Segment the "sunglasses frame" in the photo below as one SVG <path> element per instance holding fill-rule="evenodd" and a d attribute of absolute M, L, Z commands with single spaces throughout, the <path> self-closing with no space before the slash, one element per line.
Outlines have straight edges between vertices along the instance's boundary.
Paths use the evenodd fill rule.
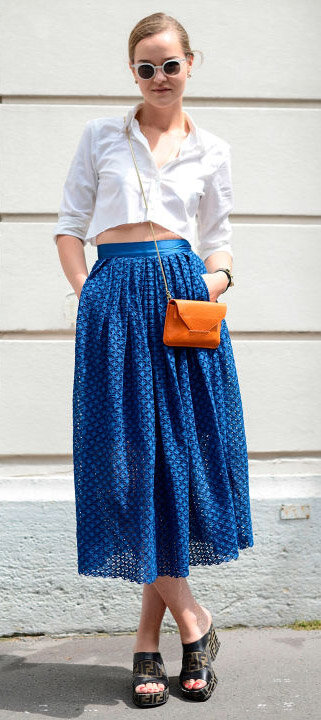
<path fill-rule="evenodd" d="M 154 65 L 153 63 L 145 62 L 140 62 L 135 64 L 131 64 L 131 67 L 137 69 L 137 73 L 140 79 L 146 80 L 150 80 L 154 78 L 156 74 L 157 69 L 161 68 L 163 73 L 168 77 L 174 76 L 179 74 L 181 70 L 181 63 L 188 60 L 185 56 L 184 58 L 172 58 L 167 60 L 161 65 Z M 139 67 L 148 65 L 153 68 L 153 75 L 149 78 L 144 78 L 140 75 L 138 71 Z M 180 68 L 178 73 L 170 74 L 172 73 L 166 73 L 164 66 L 168 63 L 173 62 L 179 62 Z"/>

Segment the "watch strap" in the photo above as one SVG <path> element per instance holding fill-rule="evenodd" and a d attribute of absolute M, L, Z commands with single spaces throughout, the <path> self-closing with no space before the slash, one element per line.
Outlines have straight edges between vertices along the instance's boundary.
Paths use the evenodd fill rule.
<path fill-rule="evenodd" d="M 234 285 L 233 278 L 233 276 L 229 268 L 225 268 L 221 267 L 223 268 L 217 268 L 214 272 L 213 274 L 217 272 L 222 271 L 226 274 L 229 280 L 228 284 L 226 288 L 223 292 L 226 292 L 229 287 Z"/>

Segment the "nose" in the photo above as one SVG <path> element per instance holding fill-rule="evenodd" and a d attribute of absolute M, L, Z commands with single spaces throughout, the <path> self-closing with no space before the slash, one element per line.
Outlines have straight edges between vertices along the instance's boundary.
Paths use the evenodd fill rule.
<path fill-rule="evenodd" d="M 158 78 L 158 73 L 160 73 L 160 79 L 164 79 L 163 78 L 167 79 L 167 77 L 162 68 L 156 68 L 154 78 L 152 79 L 157 80 Z"/>

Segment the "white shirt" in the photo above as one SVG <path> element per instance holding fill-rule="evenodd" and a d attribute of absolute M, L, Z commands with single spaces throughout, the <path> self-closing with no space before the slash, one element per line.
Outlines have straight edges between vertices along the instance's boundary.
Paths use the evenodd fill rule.
<path fill-rule="evenodd" d="M 142 222 L 150 220 L 166 228 L 189 241 L 203 261 L 216 250 L 225 250 L 233 257 L 231 242 L 232 229 L 228 216 L 233 207 L 233 192 L 231 182 L 230 144 L 207 130 L 197 127 L 189 114 L 184 110 L 191 130 L 182 142 L 178 157 L 165 163 L 161 168 L 157 167 L 147 139 L 141 131 L 135 115 L 143 103 L 139 101 L 127 114 L 126 119 L 137 164 L 144 189 L 148 210 L 145 205 L 126 132 L 123 117 L 100 117 L 87 121 L 70 166 L 64 186 L 62 199 L 53 236 L 56 243 L 58 234 L 74 235 L 82 240 L 83 244 L 89 243 L 96 245 L 96 236 L 104 230 L 122 224 Z"/>

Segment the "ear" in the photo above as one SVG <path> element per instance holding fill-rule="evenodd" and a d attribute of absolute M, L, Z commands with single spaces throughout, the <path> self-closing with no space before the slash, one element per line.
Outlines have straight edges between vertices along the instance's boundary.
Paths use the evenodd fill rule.
<path fill-rule="evenodd" d="M 194 59 L 194 56 L 192 55 L 188 55 L 187 58 L 187 65 L 189 71 L 192 67 Z"/>
<path fill-rule="evenodd" d="M 131 67 L 131 65 L 130 61 L 128 61 L 128 65 L 130 70 L 132 73 L 135 80 L 137 79 L 136 70 L 136 69 Z"/>

